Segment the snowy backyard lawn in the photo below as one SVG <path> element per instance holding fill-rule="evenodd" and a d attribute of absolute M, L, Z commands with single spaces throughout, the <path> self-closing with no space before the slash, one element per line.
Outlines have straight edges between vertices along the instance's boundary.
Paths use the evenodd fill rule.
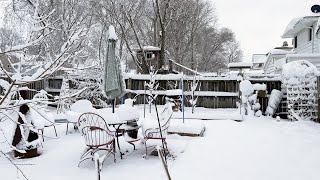
<path fill-rule="evenodd" d="M 318 170 L 320 166 L 320 124 L 309 121 L 290 122 L 285 120 L 278 122 L 272 118 L 263 117 L 259 118 L 253 117 L 241 122 L 230 120 L 204 120 L 186 119 L 186 123 L 205 124 L 206 130 L 203 137 L 184 137 L 172 134 L 168 138 L 168 146 L 175 158 L 169 160 L 169 169 L 172 179 L 177 180 L 193 179 L 246 180 L 259 180 L 264 179 L 281 180 L 285 179 L 296 180 L 306 179 L 311 180 L 320 179 L 320 174 Z M 29 159 L 12 159 L 23 171 L 30 180 L 54 180 L 58 179 L 65 180 L 75 179 L 79 180 L 96 179 L 94 164 L 91 160 L 87 160 L 77 167 L 81 155 L 85 147 L 84 142 L 79 132 L 69 129 L 69 134 L 65 136 L 66 124 L 57 125 L 59 139 L 53 139 L 45 138 L 43 145 L 39 150 L 40 156 Z M 108 158 L 104 164 L 101 175 L 102 179 L 123 179 L 127 178 L 134 179 L 165 179 L 161 163 L 158 157 L 149 155 L 147 159 L 142 158 L 145 152 L 143 144 L 137 142 L 137 150 L 133 151 L 133 147 L 120 136 L 120 145 L 125 154 L 122 160 L 116 152 L 117 163 L 113 163 L 112 158 Z M 4 156 L 0 154 L 0 169 L 1 179 L 12 180 L 17 178 L 17 171 Z M 209 109 L 199 108 L 199 112 L 212 116 L 220 116 L 237 113 L 237 109 Z M 45 136 L 55 137 L 53 128 L 45 128 Z M 182 119 L 172 119 L 172 124 L 179 124 Z M 140 116 L 144 111 L 140 108 Z M 173 117 L 180 116 L 176 112 Z M 18 179 L 23 179 L 20 173 Z"/>

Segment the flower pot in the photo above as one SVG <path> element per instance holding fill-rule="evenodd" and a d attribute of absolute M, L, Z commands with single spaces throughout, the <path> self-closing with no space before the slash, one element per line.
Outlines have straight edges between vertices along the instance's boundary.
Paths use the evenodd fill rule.
<path fill-rule="evenodd" d="M 18 158 L 30 158 L 38 156 L 37 149 L 37 148 L 34 149 L 26 150 L 25 149 L 26 153 L 21 153 L 15 150 L 14 152 L 14 156 Z"/>

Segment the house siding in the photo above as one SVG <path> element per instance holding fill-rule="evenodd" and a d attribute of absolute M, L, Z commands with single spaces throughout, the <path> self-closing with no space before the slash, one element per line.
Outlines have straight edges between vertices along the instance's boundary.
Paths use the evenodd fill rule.
<path fill-rule="evenodd" d="M 311 37 L 316 39 L 309 41 L 309 33 L 310 29 L 309 28 L 305 28 L 305 29 L 299 32 L 297 36 L 297 48 L 295 48 L 295 51 L 298 53 L 317 53 L 319 52 L 318 43 L 318 38 L 315 38 L 313 34 Z M 314 43 L 313 46 L 313 52 L 312 49 L 312 42 Z M 313 27 L 316 27 L 316 24 L 314 24 Z M 314 34 L 315 32 L 312 33 Z"/>

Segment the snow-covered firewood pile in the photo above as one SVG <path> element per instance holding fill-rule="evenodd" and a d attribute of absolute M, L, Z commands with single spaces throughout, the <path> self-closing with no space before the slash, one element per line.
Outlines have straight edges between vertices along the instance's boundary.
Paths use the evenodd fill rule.
<path fill-rule="evenodd" d="M 317 103 L 318 105 L 317 98 L 317 76 L 319 73 L 316 67 L 308 61 L 300 60 L 301 61 L 296 61 L 288 63 L 283 66 L 282 79 L 283 84 L 285 85 L 287 90 L 288 112 L 289 113 L 288 118 L 292 120 L 309 119 L 313 120 L 313 119 L 317 118 Z"/>

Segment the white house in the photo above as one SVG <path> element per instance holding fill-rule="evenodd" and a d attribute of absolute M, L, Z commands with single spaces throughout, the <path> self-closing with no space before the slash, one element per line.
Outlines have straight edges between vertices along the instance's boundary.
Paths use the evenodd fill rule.
<path fill-rule="evenodd" d="M 287 26 L 286 31 L 282 34 L 281 38 L 292 38 L 293 40 L 294 51 L 298 54 L 310 54 L 319 53 L 319 47 L 320 49 L 319 43 L 319 39 L 318 35 L 319 31 L 319 21 L 320 13 L 315 13 L 315 14 L 308 16 L 293 19 Z"/>
<path fill-rule="evenodd" d="M 307 60 L 314 64 L 320 70 L 320 35 L 319 36 L 320 30 L 319 28 L 320 24 L 320 13 L 314 13 L 314 14 L 302 17 L 292 19 L 286 28 L 284 32 L 281 37 L 284 38 L 292 38 L 293 49 L 289 52 L 283 52 L 285 51 L 275 53 L 271 51 L 271 56 L 273 57 L 268 57 L 264 67 L 264 71 L 266 74 L 273 73 L 277 73 L 275 74 L 281 73 L 282 69 L 282 65 L 289 62 L 300 60 Z"/>

